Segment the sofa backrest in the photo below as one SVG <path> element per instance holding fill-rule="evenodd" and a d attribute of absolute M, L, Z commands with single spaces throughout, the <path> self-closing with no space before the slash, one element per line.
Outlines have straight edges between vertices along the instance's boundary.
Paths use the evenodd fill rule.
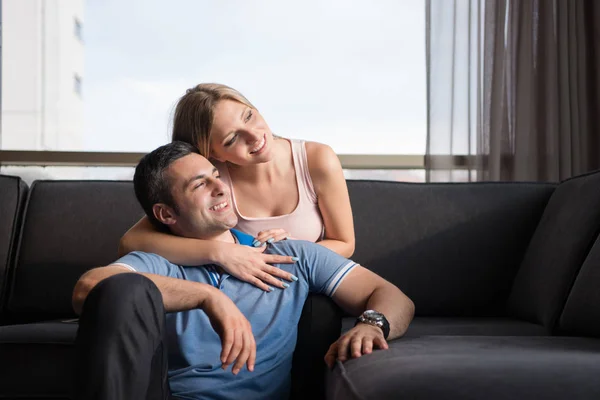
<path fill-rule="evenodd" d="M 559 320 L 558 329 L 559 333 L 565 333 L 574 336 L 583 336 L 600 337 L 600 237 L 598 237 L 583 264 L 570 292 L 561 316 Z"/>
<path fill-rule="evenodd" d="M 8 275 L 12 268 L 16 244 L 16 240 L 20 227 L 22 212 L 27 190 L 27 185 L 20 178 L 12 176 L 0 175 L 0 316 L 2 315 L 6 294 Z"/>
<path fill-rule="evenodd" d="M 422 316 L 491 316 L 504 315 L 507 297 L 522 257 L 555 185 L 528 183 L 421 184 L 348 180 L 348 185 L 354 217 L 356 237 L 356 248 L 353 259 L 400 287 L 416 303 L 416 314 Z"/>
<path fill-rule="evenodd" d="M 106 181 L 37 181 L 32 184 L 25 210 L 15 269 L 12 276 L 6 312 L 11 321 L 19 322 L 70 317 L 74 315 L 71 305 L 72 290 L 78 278 L 88 269 L 108 264 L 116 259 L 119 239 L 144 213 L 135 198 L 132 182 Z"/>
<path fill-rule="evenodd" d="M 545 326 L 550 331 L 554 329 L 565 304 L 568 295 L 580 269 L 600 231 L 600 171 L 565 180 L 557 187 L 550 199 L 539 224 L 533 236 L 515 280 L 509 300 L 509 311 L 512 316 Z"/>

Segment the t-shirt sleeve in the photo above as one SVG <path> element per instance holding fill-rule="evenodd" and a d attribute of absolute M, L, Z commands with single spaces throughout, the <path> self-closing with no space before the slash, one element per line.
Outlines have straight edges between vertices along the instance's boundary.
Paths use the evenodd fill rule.
<path fill-rule="evenodd" d="M 156 254 L 141 252 L 136 252 L 138 251 L 127 254 L 110 265 L 118 265 L 129 269 L 132 271 L 142 273 L 150 273 L 170 277 L 183 279 L 182 271 L 180 266 L 171 263 L 164 258 Z"/>
<path fill-rule="evenodd" d="M 358 264 L 320 245 L 311 242 L 299 240 L 290 240 L 277 242 L 272 245 L 275 249 L 274 253 L 298 257 L 297 266 L 297 270 L 307 282 L 309 286 L 309 291 L 324 294 L 331 297 L 351 270 Z"/>

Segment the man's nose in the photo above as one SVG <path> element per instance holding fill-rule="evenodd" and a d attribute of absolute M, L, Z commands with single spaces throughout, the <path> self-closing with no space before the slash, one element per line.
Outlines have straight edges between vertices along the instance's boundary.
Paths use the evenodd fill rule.
<path fill-rule="evenodd" d="M 227 193 L 228 189 L 224 182 L 222 180 L 215 178 L 212 183 L 213 189 L 212 187 L 212 192 L 213 196 L 218 197 L 216 196 L 221 196 Z"/>

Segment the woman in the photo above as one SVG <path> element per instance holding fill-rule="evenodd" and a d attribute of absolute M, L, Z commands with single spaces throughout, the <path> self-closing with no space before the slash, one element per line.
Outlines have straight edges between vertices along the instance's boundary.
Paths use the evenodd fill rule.
<path fill-rule="evenodd" d="M 290 257 L 263 254 L 265 243 L 291 238 L 314 241 L 346 257 L 351 256 L 354 250 L 354 232 L 351 208 L 346 184 L 339 160 L 331 148 L 324 144 L 279 138 L 273 134 L 256 108 L 242 95 L 232 88 L 218 84 L 201 84 L 191 89 L 180 99 L 175 109 L 172 139 L 187 142 L 197 147 L 202 155 L 210 159 L 218 169 L 221 177 L 231 189 L 232 206 L 240 219 L 236 228 L 256 237 L 255 248 L 178 237 L 158 231 L 145 217 L 127 232 L 120 242 L 120 254 L 136 250 L 156 253 L 177 264 L 184 265 L 217 264 L 230 274 L 242 280 L 249 282 L 266 291 L 270 290 L 269 285 L 284 289 L 284 283 L 279 278 L 292 280 L 289 274 L 268 264 L 294 262 Z"/>

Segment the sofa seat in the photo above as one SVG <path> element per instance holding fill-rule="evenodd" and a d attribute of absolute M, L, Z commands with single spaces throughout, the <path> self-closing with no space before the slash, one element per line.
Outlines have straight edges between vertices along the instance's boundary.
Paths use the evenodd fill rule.
<path fill-rule="evenodd" d="M 19 325 L 0 326 L 0 358 L 2 362 L 1 391 L 0 398 L 57 398 L 71 398 L 70 393 L 73 380 L 74 350 L 74 343 L 78 325 L 73 323 L 53 322 L 43 322 L 38 323 Z"/>
<path fill-rule="evenodd" d="M 416 338 L 404 338 L 391 342 L 389 351 L 378 351 L 360 358 L 337 364 L 327 377 L 327 398 L 332 400 L 343 399 L 505 399 L 530 398 L 559 399 L 600 399 L 600 382 L 597 378 L 600 374 L 600 340 L 572 337 L 562 337 L 436 336 L 424 336 Z"/>
<path fill-rule="evenodd" d="M 509 318 L 459 318 L 429 317 L 416 317 L 411 323 L 405 337 L 416 337 L 432 335 L 475 336 L 543 336 L 549 334 L 543 326 L 527 322 Z M 342 320 L 342 332 L 345 332 L 353 327 L 356 319 L 351 317 L 347 317 Z"/>

